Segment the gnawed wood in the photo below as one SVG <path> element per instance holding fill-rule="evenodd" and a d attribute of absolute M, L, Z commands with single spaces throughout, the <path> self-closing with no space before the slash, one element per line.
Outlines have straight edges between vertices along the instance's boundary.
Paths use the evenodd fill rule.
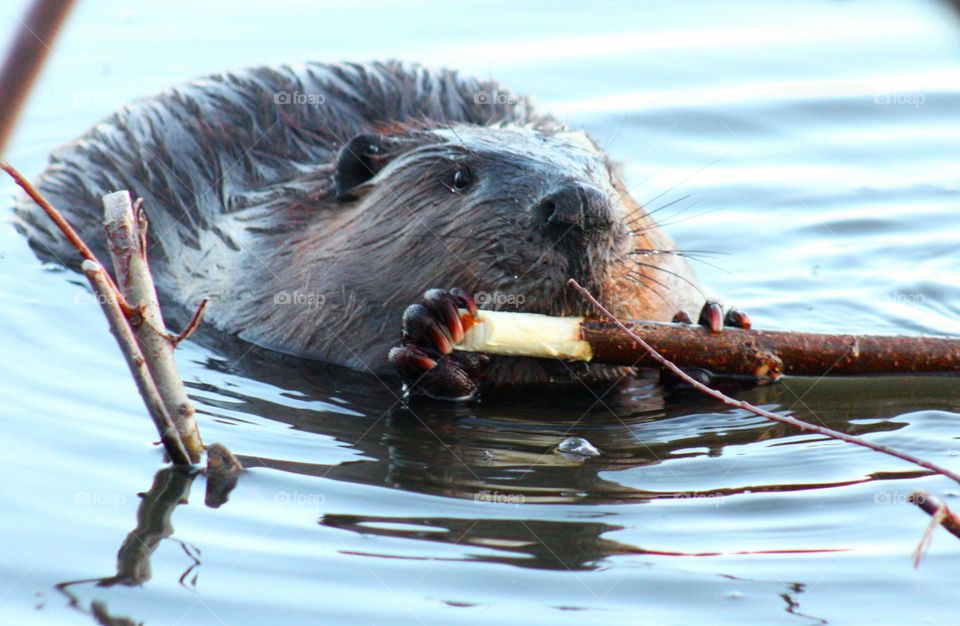
<path fill-rule="evenodd" d="M 136 311 L 129 319 L 153 379 L 193 463 L 198 463 L 204 449 L 194 418 L 194 409 L 188 397 L 176 365 L 174 354 L 177 341 L 165 328 L 153 279 L 148 266 L 146 244 L 146 218 L 139 203 L 135 212 L 128 191 L 119 191 L 103 197 L 107 242 L 113 262 L 117 285 L 128 305 Z"/>
<path fill-rule="evenodd" d="M 938 337 L 840 335 L 730 328 L 714 334 L 701 325 L 626 320 L 625 326 L 652 345 L 665 357 L 682 368 L 702 368 L 717 374 L 748 376 L 763 381 L 775 381 L 785 374 L 821 376 L 936 373 L 960 373 L 960 338 Z M 649 366 L 657 365 L 656 361 L 616 324 L 579 317 L 552 317 L 536 314 L 480 310 L 478 321 L 471 321 L 463 341 L 454 349 L 493 354 L 585 361 L 610 365 Z"/>

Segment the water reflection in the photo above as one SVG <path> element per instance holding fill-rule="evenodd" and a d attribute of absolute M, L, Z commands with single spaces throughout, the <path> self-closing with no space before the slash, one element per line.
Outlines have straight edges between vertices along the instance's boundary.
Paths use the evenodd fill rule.
<path fill-rule="evenodd" d="M 127 586 L 139 586 L 152 578 L 151 557 L 164 538 L 178 542 L 191 563 L 178 579 L 181 585 L 196 586 L 195 570 L 200 564 L 199 549 L 172 537 L 174 530 L 171 519 L 175 508 L 187 502 L 196 473 L 175 468 L 166 468 L 157 472 L 151 487 L 147 492 L 140 494 L 141 500 L 137 513 L 137 526 L 126 536 L 117 554 L 117 567 L 115 575 L 104 577 L 61 582 L 54 587 L 67 597 L 69 606 L 92 616 L 95 622 L 107 626 L 124 626 L 140 623 L 129 618 L 110 615 L 106 603 L 94 601 L 86 609 L 72 588 L 79 585 L 94 584 L 98 587 Z"/>
<path fill-rule="evenodd" d="M 564 397 L 495 399 L 479 404 L 418 403 L 408 406 L 374 377 L 322 364 L 297 361 L 223 337 L 204 338 L 207 370 L 219 384 L 192 385 L 201 415 L 231 424 L 270 420 L 333 440 L 358 454 L 353 461 L 313 462 L 259 454 L 241 456 L 244 465 L 350 484 L 359 484 L 471 501 L 474 508 L 448 513 L 385 515 L 381 507 L 369 514 L 318 511 L 316 526 L 365 538 L 411 541 L 418 549 L 398 549 L 391 543 L 337 546 L 338 553 L 360 559 L 466 562 L 557 572 L 600 572 L 624 557 L 643 564 L 657 557 L 706 558 L 745 555 L 796 555 L 845 552 L 849 549 L 802 538 L 756 549 L 730 548 L 718 537 L 716 543 L 662 548 L 663 536 L 639 530 L 633 516 L 617 505 L 703 497 L 708 504 L 736 494 L 821 490 L 871 481 L 922 477 L 926 472 L 908 470 L 824 479 L 822 471 L 791 475 L 786 454 L 778 454 L 775 465 L 731 474 L 707 489 L 695 486 L 681 470 L 659 481 L 631 478 L 631 470 L 669 468 L 701 459 L 700 465 L 721 462 L 729 451 L 760 442 L 776 447 L 812 443 L 789 429 L 684 393 L 667 393 L 651 379 L 636 380 L 624 388 L 578 393 Z M 740 391 L 740 397 L 773 409 L 784 409 L 854 434 L 893 432 L 909 426 L 906 422 L 888 419 L 919 408 L 957 410 L 959 401 L 944 391 L 950 379 L 788 380 L 786 384 Z M 121 543 L 114 575 L 59 583 L 56 587 L 72 606 L 102 624 L 134 624 L 133 618 L 112 616 L 104 602 L 81 603 L 75 587 L 91 584 L 101 587 L 142 585 L 151 578 L 150 557 L 165 538 L 178 542 L 190 561 L 177 578 L 183 587 L 196 587 L 200 549 L 173 537 L 172 514 L 187 499 L 196 474 L 168 468 L 159 471 L 137 510 L 137 526 Z M 782 599 L 785 612 L 823 623 L 800 611 L 801 581 L 753 581 Z M 580 458 L 555 452 L 557 444 L 571 434 L 588 439 L 601 451 L 600 457 Z M 552 506 L 572 503 L 607 506 L 580 508 L 578 514 L 549 519 Z M 255 395 L 242 392 L 229 382 L 231 376 L 269 386 Z M 856 399 L 866 394 L 885 398 L 867 408 Z M 458 548 L 441 557 L 426 547 L 432 544 Z M 715 575 L 745 581 L 727 573 Z"/>
<path fill-rule="evenodd" d="M 624 529 L 623 526 L 599 522 L 561 522 L 540 520 L 443 518 L 380 517 L 347 515 L 324 515 L 319 522 L 325 526 L 353 531 L 359 534 L 409 539 L 483 548 L 472 560 L 537 569 L 569 571 L 589 571 L 601 568 L 609 557 L 634 555 L 647 556 L 709 557 L 733 554 L 791 554 L 843 552 L 836 549 L 800 549 L 684 552 L 647 549 L 607 539 L 602 535 Z M 354 554 L 373 557 L 433 560 L 435 556 L 400 556 L 388 553 L 352 552 Z"/>

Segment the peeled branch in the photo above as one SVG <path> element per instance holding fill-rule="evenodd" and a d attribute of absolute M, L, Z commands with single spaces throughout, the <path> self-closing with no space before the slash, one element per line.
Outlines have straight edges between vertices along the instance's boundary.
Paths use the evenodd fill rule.
<path fill-rule="evenodd" d="M 702 368 L 717 374 L 750 376 L 762 381 L 777 381 L 783 374 L 821 376 L 921 373 L 960 373 L 960 338 L 896 336 L 838 335 L 728 328 L 717 334 L 700 325 L 643 321 L 625 321 L 627 327 L 657 349 L 667 359 L 683 368 Z M 454 347 L 459 350 L 495 354 L 586 361 L 611 365 L 656 366 L 657 362 L 616 324 L 579 317 L 552 317 L 544 315 L 496 311 L 479 311 L 479 320 L 473 321 L 463 342 Z"/>

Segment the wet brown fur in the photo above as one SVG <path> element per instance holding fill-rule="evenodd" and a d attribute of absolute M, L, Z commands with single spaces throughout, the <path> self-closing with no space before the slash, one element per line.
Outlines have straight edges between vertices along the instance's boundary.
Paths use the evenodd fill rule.
<path fill-rule="evenodd" d="M 385 354 L 398 342 L 402 311 L 430 287 L 461 287 L 472 293 L 496 293 L 523 298 L 517 309 L 566 316 L 590 311 L 564 283 L 574 276 L 623 317 L 668 320 L 678 309 L 703 303 L 685 258 L 676 254 L 633 256 L 635 250 L 675 251 L 675 246 L 629 195 L 614 167 L 590 139 L 535 111 L 526 99 L 512 96 L 501 103 L 477 103 L 476 93 L 509 93 L 496 84 L 392 62 L 367 66 L 306 64 L 298 67 L 260 68 L 208 77 L 131 104 L 53 154 L 37 184 L 77 227 L 99 256 L 107 258 L 100 223 L 100 195 L 123 187 L 143 198 L 150 223 L 151 260 L 164 303 L 191 306 L 209 297 L 208 320 L 221 330 L 266 347 L 380 373 L 389 371 Z M 534 208 L 543 195 L 570 181 L 598 190 L 608 199 L 615 226 L 597 236 L 551 240 L 541 233 Z M 338 153 L 354 135 L 377 133 L 390 141 L 375 173 L 350 202 L 338 201 L 332 187 Z M 516 359 L 496 361 L 488 381 L 494 385 L 604 380 L 623 375 L 623 369 Z M 20 225 L 40 253 L 72 265 L 72 253 L 32 203 L 23 199 L 17 209 Z M 449 183 L 458 167 L 468 167 L 477 181 L 460 194 Z M 274 97 L 281 92 L 321 95 L 323 102 L 280 104 Z"/>

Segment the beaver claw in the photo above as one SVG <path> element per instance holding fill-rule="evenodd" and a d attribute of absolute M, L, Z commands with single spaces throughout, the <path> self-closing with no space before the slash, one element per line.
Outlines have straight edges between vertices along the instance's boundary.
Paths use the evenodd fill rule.
<path fill-rule="evenodd" d="M 724 327 L 739 328 L 747 330 L 751 328 L 752 323 L 748 314 L 734 308 L 728 309 L 725 315 L 721 305 L 714 301 L 707 301 L 701 309 L 697 323 L 709 329 L 711 333 L 721 333 Z M 742 386 L 747 382 L 737 377 L 736 382 L 728 377 L 717 375 L 700 368 L 689 368 L 684 371 L 700 383 L 709 386 L 714 386 L 719 383 L 732 384 L 736 386 Z M 666 387 L 673 388 L 688 388 L 678 377 L 664 368 L 661 372 L 661 380 Z M 681 310 L 673 317 L 672 322 L 678 323 L 693 324 L 692 320 L 685 310 Z"/>
<path fill-rule="evenodd" d="M 445 400 L 466 400 L 476 397 L 480 382 L 490 358 L 482 354 L 453 351 L 453 345 L 463 340 L 465 330 L 457 308 L 466 309 L 471 316 L 477 318 L 477 307 L 472 297 L 461 289 L 431 289 L 423 294 L 422 302 L 408 307 L 402 317 L 402 345 L 391 350 L 388 358 L 403 379 L 407 394 L 417 394 Z"/>
<path fill-rule="evenodd" d="M 720 333 L 724 327 L 747 329 L 751 328 L 752 323 L 749 314 L 731 307 L 724 315 L 722 306 L 714 301 L 709 301 L 704 304 L 700 312 L 697 323 L 707 328 L 714 333 Z M 693 323 L 686 311 L 681 310 L 671 319 L 675 323 L 684 323 L 689 324 Z"/>

